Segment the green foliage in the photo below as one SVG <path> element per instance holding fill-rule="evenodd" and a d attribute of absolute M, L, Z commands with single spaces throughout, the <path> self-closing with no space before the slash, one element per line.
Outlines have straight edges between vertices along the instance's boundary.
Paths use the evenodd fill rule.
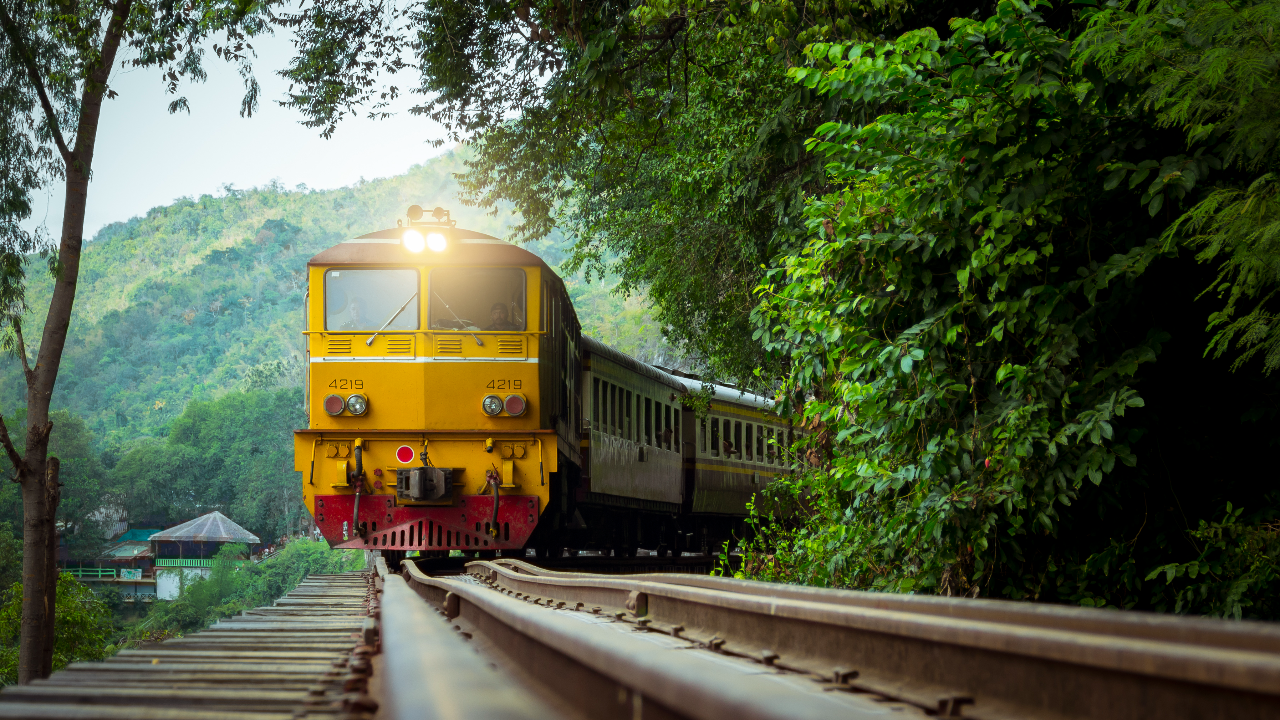
<path fill-rule="evenodd" d="M 216 508 L 266 540 L 284 535 L 291 522 L 296 529 L 302 512 L 300 474 L 293 471 L 292 429 L 306 425 L 300 388 L 272 391 L 231 392 L 214 401 L 189 403 L 182 415 L 172 421 L 167 440 L 141 439 L 124 454 L 111 472 L 113 494 L 136 521 L 175 523 Z"/>
<path fill-rule="evenodd" d="M 1218 329 L 1209 350 L 1219 357 L 1238 347 L 1234 370 L 1260 354 L 1265 373 L 1280 367 L 1280 329 L 1275 302 L 1280 286 L 1280 201 L 1277 197 L 1277 174 L 1280 170 L 1280 52 L 1274 30 L 1280 25 L 1280 2 L 1269 0 L 1226 2 L 1219 0 L 1143 0 L 1139 2 L 1111 2 L 1092 16 L 1089 28 L 1076 42 L 1080 57 L 1127 81 L 1143 83 L 1142 102 L 1156 111 L 1156 124 L 1185 131 L 1188 151 L 1228 170 L 1218 178 L 1213 189 L 1164 232 L 1166 242 L 1180 241 L 1199 249 L 1198 260 L 1219 266 L 1219 274 L 1204 291 L 1226 299 L 1223 308 L 1209 317 L 1210 326 Z M 1179 179 L 1187 156 L 1162 166 L 1151 187 Z M 1139 171 L 1130 182 L 1141 182 L 1147 173 Z M 1116 167 L 1117 178 L 1130 168 Z"/>
<path fill-rule="evenodd" d="M 112 615 L 107 605 L 86 586 L 67 573 L 62 573 L 57 579 L 55 615 L 56 619 L 53 655 L 53 668 L 55 672 L 71 662 L 100 660 L 114 653 L 114 648 L 108 642 L 114 628 Z M 22 586 L 16 581 L 4 594 L 4 601 L 0 609 L 0 686 L 17 682 L 18 646 L 21 617 Z"/>
<path fill-rule="evenodd" d="M 278 553 L 257 564 L 246 562 L 247 547 L 236 544 L 224 545 L 215 557 L 210 576 L 195 581 L 184 587 L 178 599 L 171 601 L 157 601 L 145 619 L 127 630 L 125 644 L 130 645 L 198 630 L 219 619 L 234 616 L 247 609 L 270 604 L 291 590 L 310 574 L 338 573 L 363 569 L 364 557 L 360 550 L 331 550 L 324 541 L 298 540 L 288 544 Z"/>
<path fill-rule="evenodd" d="M 62 495 L 57 512 L 61 539 L 66 546 L 69 558 L 76 560 L 92 560 L 101 549 L 106 527 L 103 516 L 97 513 L 101 507 L 107 485 L 99 453 L 94 447 L 96 439 L 82 419 L 65 410 L 55 410 L 49 414 L 54 425 L 47 454 L 59 457 L 61 462 L 59 477 Z M 17 483 L 4 482 L 0 487 L 0 518 L 16 527 L 22 527 L 23 515 L 21 488 Z M 21 444 L 25 442 L 26 416 L 25 408 L 12 413 L 11 431 L 15 443 Z M 14 470 L 6 457 L 0 456 L 0 475 L 11 477 Z"/>
<path fill-rule="evenodd" d="M 1280 522 L 1241 521 L 1242 508 L 1233 508 L 1229 502 L 1222 520 L 1212 522 L 1201 520 L 1198 529 L 1190 533 L 1201 550 L 1195 559 L 1184 563 L 1171 563 L 1155 568 L 1146 576 L 1145 581 L 1164 580 L 1175 599 L 1174 611 L 1240 619 L 1245 612 L 1254 617 L 1274 618 L 1280 616 L 1277 600 L 1280 596 Z"/>
<path fill-rule="evenodd" d="M 16 583 L 20 582 L 22 569 L 22 538 L 14 535 L 12 523 L 3 520 L 0 524 L 0 587 L 9 587 Z"/>
<path fill-rule="evenodd" d="M 1074 63 L 1068 33 L 1055 29 L 1031 6 L 1007 0 L 990 19 L 954 19 L 949 40 L 926 28 L 880 44 L 810 46 L 811 66 L 792 69 L 795 81 L 847 101 L 846 120 L 822 126 L 810 144 L 840 189 L 809 201 L 810 242 L 769 271 L 755 315 L 760 342 L 789 359 L 793 372 L 782 388 L 809 433 L 804 442 L 830 462 L 774 489 L 753 517 L 758 531 L 746 565 L 748 575 L 832 585 L 949 594 L 1002 594 L 1008 597 L 1186 610 L 1190 605 L 1143 581 L 1150 569 L 1169 560 L 1178 525 L 1132 513 L 1153 498 L 1151 469 L 1138 469 L 1134 445 L 1157 426 L 1135 424 L 1132 414 L 1146 404 L 1138 382 L 1145 377 L 1163 404 L 1175 388 L 1147 369 L 1184 321 L 1180 310 L 1152 305 L 1151 292 L 1175 266 L 1155 227 L 1210 169 L 1207 159 L 1175 155 L 1179 138 L 1152 128 L 1133 86 L 1108 83 L 1096 68 Z M 1209 513 L 1232 488 L 1180 480 L 1168 497 L 1192 490 Z M 1256 593 L 1266 584 L 1223 571 Z M 1139 185 L 1154 168 L 1163 168 L 1154 188 Z M 1123 164 L 1137 170 L 1126 184 L 1115 170 Z"/>
<path fill-rule="evenodd" d="M 1091 245 L 1083 235 L 1084 197 L 1134 193 L 1105 187 L 1095 171 L 1100 151 L 1131 152 L 1130 143 L 1097 141 L 1125 133 L 1087 77 L 1071 72 L 1067 43 L 1030 10 L 1002 2 L 998 15 L 985 21 L 955 20 L 952 39 L 942 42 L 931 29 L 908 33 L 894 42 L 849 47 L 815 44 L 808 53 L 818 67 L 793 69 L 796 80 L 827 94 L 899 109 L 864 125 L 833 123 L 820 128 L 812 149 L 828 157 L 828 173 L 846 188 L 810 203 L 812 241 L 771 275 L 757 319 L 766 346 L 791 356 L 795 370 L 786 386 L 794 393 L 822 389 L 802 410 L 806 422 L 823 424 L 835 458 L 825 480 L 856 495 L 857 521 L 870 527 L 856 541 L 872 573 L 854 583 L 897 589 L 916 585 L 960 593 L 989 580 L 995 567 L 1019 562 L 1018 535 L 1056 532 L 1058 511 L 1078 497 L 1083 483 L 1098 485 L 1117 462 L 1133 463 L 1126 441 L 1112 426 L 1129 409 L 1143 404 L 1131 381 L 1140 364 L 1154 360 L 1159 347 L 1156 335 L 1127 347 L 1093 343 L 1128 299 L 1124 284 L 1144 271 L 1159 250 L 1133 215 L 1107 223 Z"/>

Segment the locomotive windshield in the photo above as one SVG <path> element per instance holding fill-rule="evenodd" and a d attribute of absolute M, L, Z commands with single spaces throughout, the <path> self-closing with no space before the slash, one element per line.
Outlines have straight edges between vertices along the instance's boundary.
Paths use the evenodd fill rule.
<path fill-rule="evenodd" d="M 353 269 L 329 270 L 325 275 L 326 331 L 378 331 L 385 323 L 387 331 L 417 330 L 419 326 L 418 273 L 415 269 Z"/>
<path fill-rule="evenodd" d="M 522 268 L 465 268 L 449 267 L 432 270 L 429 281 L 428 317 L 430 330 L 522 331 L 526 328 L 525 273 Z"/>

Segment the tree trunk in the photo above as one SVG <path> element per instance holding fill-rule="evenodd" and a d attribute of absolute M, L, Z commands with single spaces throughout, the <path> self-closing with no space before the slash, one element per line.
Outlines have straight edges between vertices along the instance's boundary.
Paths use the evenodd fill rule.
<path fill-rule="evenodd" d="M 29 438 L 45 428 L 30 429 L 26 458 L 39 458 L 41 476 L 31 478 L 34 462 L 25 463 L 22 484 L 24 511 L 23 574 L 23 595 L 20 632 L 20 648 L 18 670 L 18 681 L 21 685 L 48 676 L 44 669 L 46 653 L 51 657 L 52 649 L 48 630 L 54 623 L 53 615 L 56 587 L 50 568 L 57 560 L 49 556 L 52 544 L 48 538 L 57 536 L 53 525 L 56 508 L 49 508 L 49 499 L 43 471 L 47 464 L 42 453 L 31 455 L 31 445 L 36 444 L 47 447 L 47 437 L 34 443 Z"/>
<path fill-rule="evenodd" d="M 104 36 L 99 65 L 89 73 L 82 89 L 79 120 L 74 147 L 64 154 L 66 189 L 62 235 L 59 247 L 57 273 L 35 365 L 27 372 L 28 429 L 24 460 L 17 469 L 24 501 L 24 546 L 23 593 L 18 675 L 20 685 L 51 674 L 54 642 L 57 559 L 56 511 L 61 496 L 58 487 L 58 460 L 47 456 L 50 431 L 49 409 L 68 332 L 78 280 L 88 188 L 103 97 L 133 0 L 120 0 L 112 5 L 112 16 Z"/>
<path fill-rule="evenodd" d="M 57 565 L 58 555 L 58 540 L 56 510 L 60 502 L 60 486 L 59 482 L 60 460 L 56 457 L 50 457 L 47 462 L 45 481 L 46 505 L 49 509 L 48 517 L 52 520 L 53 526 L 47 535 L 47 564 L 48 580 L 45 585 L 46 606 L 53 615 L 45 624 L 45 650 L 42 665 L 42 677 L 47 677 L 52 673 L 54 652 L 56 640 L 56 593 L 59 574 Z"/>

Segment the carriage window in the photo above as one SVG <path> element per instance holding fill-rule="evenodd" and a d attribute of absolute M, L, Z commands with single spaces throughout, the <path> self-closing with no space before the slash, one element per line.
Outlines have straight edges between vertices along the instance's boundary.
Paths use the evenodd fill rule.
<path fill-rule="evenodd" d="M 652 413 L 652 400 L 649 398 L 644 398 L 644 444 L 652 446 L 653 442 Z"/>
<path fill-rule="evenodd" d="M 753 427 L 751 423 L 747 423 L 745 427 L 745 445 L 746 459 L 753 462 L 755 457 L 753 451 L 754 447 L 753 436 Z"/>
<path fill-rule="evenodd" d="M 712 417 L 710 420 L 711 431 L 710 446 L 710 452 L 713 457 L 719 457 L 721 448 L 720 444 L 719 419 Z"/>
<path fill-rule="evenodd" d="M 525 288 L 526 275 L 523 269 L 510 267 L 490 268 L 449 267 L 435 269 L 430 273 L 428 311 L 430 330 L 521 331 L 526 328 Z"/>
<path fill-rule="evenodd" d="M 734 422 L 734 429 L 733 441 L 734 445 L 734 454 L 737 459 L 741 460 L 743 456 L 742 429 L 742 422 Z"/>
<path fill-rule="evenodd" d="M 671 406 L 663 404 L 664 420 L 663 447 L 668 450 L 672 450 L 672 421 Z"/>
<path fill-rule="evenodd" d="M 632 391 L 626 391 L 625 404 L 625 421 L 624 436 L 629 440 L 634 440 L 632 406 Z"/>
<path fill-rule="evenodd" d="M 673 449 L 677 452 L 682 452 L 682 445 L 680 423 L 680 406 L 673 406 Z"/>
<path fill-rule="evenodd" d="M 419 326 L 419 279 L 417 270 L 405 268 L 384 269 L 328 270 L 325 275 L 326 330 L 375 332 L 385 324 L 388 331 L 416 330 Z"/>
<path fill-rule="evenodd" d="M 702 418 L 699 422 L 699 429 L 700 449 L 701 453 L 705 455 L 707 452 L 707 423 L 706 418 Z"/>
<path fill-rule="evenodd" d="M 592 401 L 592 416 L 593 426 L 599 430 L 600 418 L 600 380 L 597 378 L 593 378 Z"/>
<path fill-rule="evenodd" d="M 609 434 L 616 434 L 616 387 L 612 383 L 608 383 L 608 389 L 606 393 L 606 400 L 608 407 L 606 414 L 606 429 Z"/>
<path fill-rule="evenodd" d="M 756 460 L 761 463 L 765 462 L 765 428 L 762 426 L 757 426 L 756 441 Z"/>
<path fill-rule="evenodd" d="M 731 421 L 727 419 L 722 419 L 722 426 L 724 453 L 726 457 L 732 457 L 735 453 L 732 443 L 732 430 Z"/>
<path fill-rule="evenodd" d="M 768 432 L 768 437 L 766 447 L 767 464 L 775 464 L 775 430 L 771 427 Z"/>

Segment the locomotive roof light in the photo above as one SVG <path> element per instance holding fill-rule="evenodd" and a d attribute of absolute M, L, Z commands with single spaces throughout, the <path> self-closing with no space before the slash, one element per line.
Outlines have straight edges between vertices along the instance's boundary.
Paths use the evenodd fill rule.
<path fill-rule="evenodd" d="M 496 416 L 504 409 L 504 403 L 502 398 L 496 395 L 486 395 L 482 401 L 482 409 L 485 414 L 491 416 Z"/>
<path fill-rule="evenodd" d="M 444 235 L 440 233 L 433 232 L 428 234 L 425 239 L 426 246 L 434 252 L 443 252 L 447 247 L 447 241 Z M 417 232 L 412 230 L 408 232 Z"/>
<path fill-rule="evenodd" d="M 421 252 L 427 244 L 427 241 L 420 232 L 411 228 L 403 231 L 401 238 L 402 246 L 407 250 L 414 253 Z M 433 232 L 432 235 L 437 235 Z"/>
<path fill-rule="evenodd" d="M 504 407 L 507 413 L 512 416 L 520 416 L 526 411 L 526 402 L 524 396 L 512 394 L 505 398 Z"/>
<path fill-rule="evenodd" d="M 352 415 L 359 416 L 364 415 L 368 409 L 368 401 L 366 397 L 360 394 L 353 394 L 348 397 L 346 401 L 346 408 Z"/>
<path fill-rule="evenodd" d="M 323 405 L 325 412 L 333 417 L 339 415 L 344 411 L 345 403 L 341 396 L 334 394 L 330 394 L 324 398 Z"/>
<path fill-rule="evenodd" d="M 434 208 L 431 212 L 431 220 L 423 220 L 425 212 L 421 206 L 415 205 L 409 207 L 406 214 L 409 220 L 410 225 L 421 225 L 451 227 L 456 227 L 456 221 L 452 220 L 451 216 L 449 211 L 441 207 Z"/>

